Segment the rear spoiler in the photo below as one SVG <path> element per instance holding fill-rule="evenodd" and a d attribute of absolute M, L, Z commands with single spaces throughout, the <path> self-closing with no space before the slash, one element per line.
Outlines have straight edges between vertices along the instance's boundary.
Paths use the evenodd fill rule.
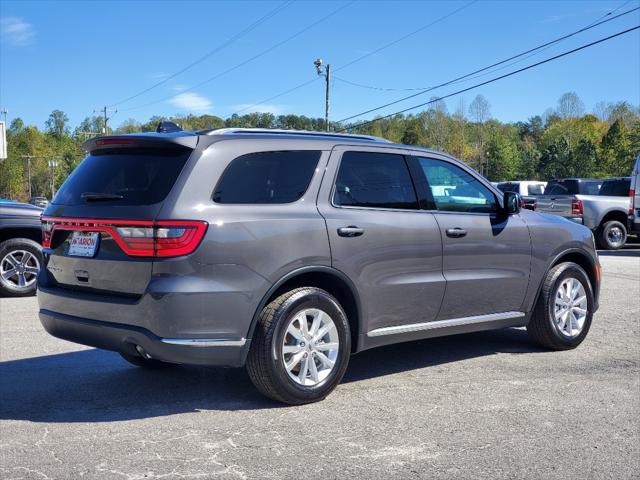
<path fill-rule="evenodd" d="M 199 135 L 188 132 L 176 132 L 160 134 L 155 133 L 143 134 L 132 134 L 108 136 L 100 136 L 89 139 L 82 144 L 84 150 L 91 153 L 97 151 L 105 149 L 148 148 L 158 148 L 174 146 L 187 148 L 193 150 L 197 146 Z"/>

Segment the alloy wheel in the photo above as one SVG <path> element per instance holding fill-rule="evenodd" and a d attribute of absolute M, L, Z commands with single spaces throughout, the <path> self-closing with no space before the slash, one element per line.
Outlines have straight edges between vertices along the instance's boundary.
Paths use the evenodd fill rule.
<path fill-rule="evenodd" d="M 575 338 L 582 332 L 588 313 L 588 303 L 585 289 L 581 282 L 571 276 L 562 281 L 556 291 L 554 306 L 554 321 L 557 328 L 561 335 L 570 338 Z"/>
<path fill-rule="evenodd" d="M 299 385 L 306 386 L 314 386 L 326 379 L 333 370 L 339 354 L 340 345 L 338 332 L 332 318 L 325 312 L 316 308 L 310 308 L 299 312 L 291 319 L 287 327 L 282 346 L 282 357 L 285 369 L 292 380 Z"/>
<path fill-rule="evenodd" d="M 40 266 L 37 256 L 26 250 L 13 250 L 6 254 L 0 261 L 0 281 L 7 286 L 15 290 L 25 290 L 30 288 L 36 281 Z"/>

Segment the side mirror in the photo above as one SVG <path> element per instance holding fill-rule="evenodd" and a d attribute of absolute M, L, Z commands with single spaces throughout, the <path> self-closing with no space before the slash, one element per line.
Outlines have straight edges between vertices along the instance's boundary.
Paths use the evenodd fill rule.
<path fill-rule="evenodd" d="M 507 191 L 503 193 L 503 212 L 507 215 L 511 215 L 520 213 L 522 204 L 522 200 L 519 194 L 514 192 Z"/>

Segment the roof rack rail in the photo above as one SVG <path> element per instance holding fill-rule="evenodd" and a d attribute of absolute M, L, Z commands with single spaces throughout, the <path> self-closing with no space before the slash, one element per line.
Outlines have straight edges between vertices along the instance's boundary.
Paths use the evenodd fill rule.
<path fill-rule="evenodd" d="M 286 135 L 320 137 L 326 137 L 363 140 L 385 143 L 393 143 L 386 139 L 379 137 L 367 135 L 357 135 L 337 133 L 300 130 L 279 129 L 257 128 L 220 128 L 195 132 L 202 135 L 218 135 L 241 134 L 256 134 L 279 135 Z"/>

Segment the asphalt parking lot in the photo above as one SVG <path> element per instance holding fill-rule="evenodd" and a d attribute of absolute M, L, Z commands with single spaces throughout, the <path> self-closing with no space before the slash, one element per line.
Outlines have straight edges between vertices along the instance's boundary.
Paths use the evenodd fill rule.
<path fill-rule="evenodd" d="M 36 298 L 0 299 L 0 478 L 112 479 L 197 478 L 468 478 L 623 479 L 640 477 L 640 248 L 602 254 L 603 278 L 601 306 L 587 339 L 576 351 L 547 353 L 530 344 L 522 328 L 428 340 L 371 350 L 353 357 L 342 385 L 324 402 L 302 407 L 283 407 L 258 395 L 243 370 L 180 367 L 167 371 L 146 372 L 126 364 L 117 354 L 86 348 L 47 336 L 38 322 Z"/>

